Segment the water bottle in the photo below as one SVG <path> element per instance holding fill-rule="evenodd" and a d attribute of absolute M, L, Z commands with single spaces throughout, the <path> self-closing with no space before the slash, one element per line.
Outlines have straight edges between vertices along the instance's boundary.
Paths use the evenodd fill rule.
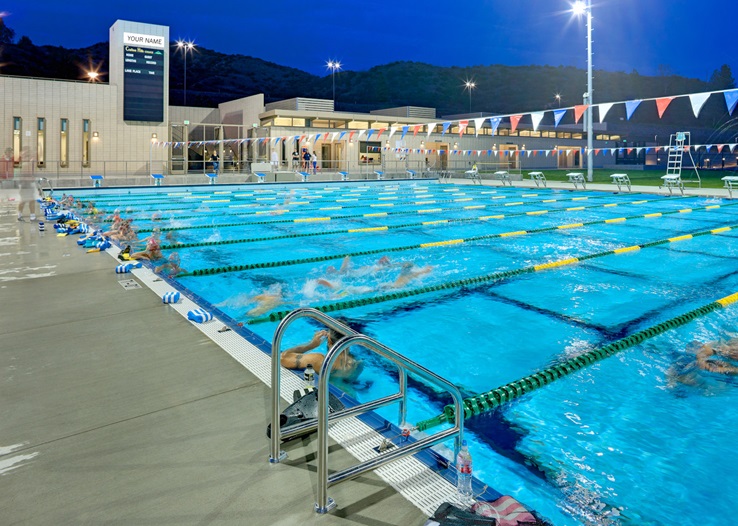
<path fill-rule="evenodd" d="M 459 495 L 463 498 L 470 498 L 473 496 L 472 485 L 472 458 L 467 445 L 467 441 L 463 439 L 461 448 L 457 456 L 456 462 L 457 470 L 457 488 Z"/>
<path fill-rule="evenodd" d="M 39 232 L 45 232 L 45 223 L 43 222 L 39 222 Z"/>
<path fill-rule="evenodd" d="M 308 364 L 304 371 L 304 385 L 305 389 L 311 390 L 315 388 L 315 371 L 312 364 Z"/>

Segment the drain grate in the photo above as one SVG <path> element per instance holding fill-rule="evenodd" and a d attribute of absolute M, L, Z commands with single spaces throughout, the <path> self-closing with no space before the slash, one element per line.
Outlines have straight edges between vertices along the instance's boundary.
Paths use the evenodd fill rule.
<path fill-rule="evenodd" d="M 125 290 L 141 289 L 141 286 L 136 280 L 132 279 L 127 279 L 123 280 L 120 280 L 119 283 Z"/>

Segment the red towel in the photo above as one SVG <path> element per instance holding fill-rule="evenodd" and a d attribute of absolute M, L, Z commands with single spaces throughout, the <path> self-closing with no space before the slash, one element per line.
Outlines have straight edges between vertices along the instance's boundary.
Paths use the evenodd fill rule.
<path fill-rule="evenodd" d="M 492 517 L 496 518 L 499 526 L 517 526 L 521 523 L 536 523 L 536 518 L 523 507 L 520 503 L 510 496 L 503 496 L 493 502 L 479 501 L 472 506 L 472 510 L 475 514 L 487 517 Z"/>

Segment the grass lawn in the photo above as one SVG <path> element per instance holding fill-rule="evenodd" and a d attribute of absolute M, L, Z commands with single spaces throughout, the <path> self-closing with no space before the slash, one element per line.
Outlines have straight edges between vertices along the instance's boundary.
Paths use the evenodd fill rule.
<path fill-rule="evenodd" d="M 625 164 L 622 168 L 614 169 L 594 169 L 593 174 L 593 182 L 603 184 L 611 183 L 610 175 L 614 173 L 627 173 L 633 185 L 658 186 L 662 184 L 661 176 L 665 174 L 665 170 L 629 170 Z M 708 170 L 699 170 L 702 188 L 721 188 L 725 186 L 721 178 L 725 176 L 738 176 L 738 170 Z M 586 168 L 578 169 L 556 170 L 552 169 L 542 170 L 548 180 L 557 181 L 568 181 L 567 172 L 581 172 L 586 176 Z M 686 187 L 697 187 L 695 174 L 693 170 L 682 170 L 682 179 Z M 529 179 L 527 173 L 535 169 L 526 170 L 522 171 L 524 179 Z M 688 183 L 695 180 L 694 184 Z"/>

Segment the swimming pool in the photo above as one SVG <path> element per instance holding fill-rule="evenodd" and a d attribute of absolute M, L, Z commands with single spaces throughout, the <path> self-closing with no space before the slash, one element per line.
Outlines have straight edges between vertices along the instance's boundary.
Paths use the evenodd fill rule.
<path fill-rule="evenodd" d="M 328 305 L 359 329 L 457 384 L 468 394 L 483 392 L 738 291 L 734 229 L 657 245 L 653 242 L 738 225 L 738 209 L 733 202 L 707 198 L 439 185 L 407 182 L 296 185 L 198 188 L 89 192 L 101 210 L 118 208 L 144 230 L 161 228 L 166 253 L 177 250 L 188 273 L 177 281 L 269 341 L 280 313 L 301 305 Z M 716 340 L 736 332 L 732 307 L 650 340 L 503 406 L 492 414 L 471 418 L 466 425 L 474 437 L 475 475 L 498 490 L 514 496 L 557 524 L 622 521 L 638 524 L 719 523 L 738 511 L 738 504 L 718 495 L 738 482 L 738 461 L 732 453 L 732 421 L 738 406 L 738 391 L 730 379 L 704 373 L 698 385 L 670 384 L 673 367 L 694 351 L 691 342 Z M 366 356 L 367 368 L 350 393 L 360 399 L 384 392 L 394 380 L 386 365 Z M 447 401 L 417 385 L 408 420 L 417 421 L 439 413 Z M 263 315 L 246 316 L 255 294 L 278 290 L 283 302 Z M 585 258 L 593 253 L 606 255 L 536 272 L 514 272 L 567 258 Z M 395 287 L 402 265 L 433 270 Z M 303 342 L 315 328 L 308 326 L 286 336 L 285 346 Z M 350 255 L 351 270 L 331 273 L 328 266 L 340 267 L 343 255 Z M 644 248 L 615 255 L 607 251 L 636 244 Z M 376 261 L 385 254 L 395 265 L 381 266 Z M 318 279 L 333 281 L 335 290 L 318 285 Z M 612 518 L 614 507 L 622 517 Z"/>

